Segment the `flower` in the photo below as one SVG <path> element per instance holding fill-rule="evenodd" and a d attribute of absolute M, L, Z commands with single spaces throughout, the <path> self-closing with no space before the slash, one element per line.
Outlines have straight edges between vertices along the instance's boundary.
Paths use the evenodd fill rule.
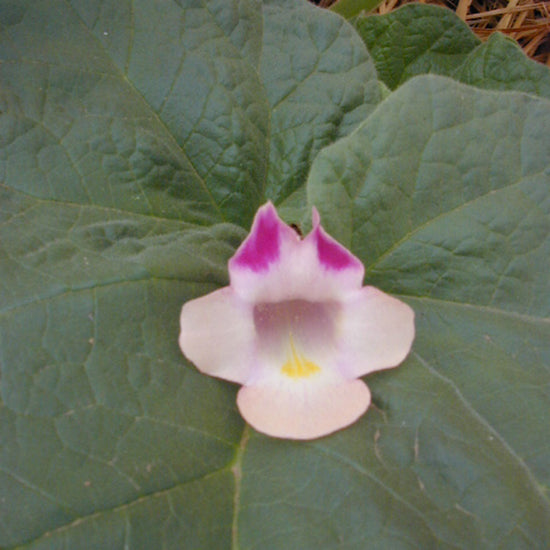
<path fill-rule="evenodd" d="M 303 239 L 279 218 L 274 206 L 269 202 L 258 210 L 250 232 L 228 263 L 230 285 L 184 304 L 181 314 L 179 344 L 185 356 L 203 373 L 242 384 L 237 396 L 237 405 L 244 419 L 259 431 L 275 437 L 297 439 L 313 439 L 350 425 L 366 411 L 370 403 L 370 391 L 360 377 L 373 371 L 396 366 L 406 358 L 414 338 L 414 313 L 409 306 L 371 286 L 362 287 L 364 268 L 360 260 L 326 233 L 321 226 L 318 211 L 313 207 L 313 230 Z"/>

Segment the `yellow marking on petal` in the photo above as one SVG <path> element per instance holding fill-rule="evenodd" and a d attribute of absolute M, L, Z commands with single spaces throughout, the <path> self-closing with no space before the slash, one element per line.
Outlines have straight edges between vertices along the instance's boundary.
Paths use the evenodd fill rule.
<path fill-rule="evenodd" d="M 282 373 L 291 378 L 305 378 L 315 374 L 321 370 L 319 366 L 305 358 L 304 356 L 297 352 L 293 341 L 292 334 L 289 335 L 290 347 L 290 358 L 281 368 Z"/>

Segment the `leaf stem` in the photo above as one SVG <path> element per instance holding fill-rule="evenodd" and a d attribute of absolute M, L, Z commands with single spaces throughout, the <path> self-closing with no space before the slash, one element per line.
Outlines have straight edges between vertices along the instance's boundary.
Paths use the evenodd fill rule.
<path fill-rule="evenodd" d="M 236 454 L 234 462 L 231 469 L 235 479 L 234 509 L 232 527 L 232 550 L 239 550 L 239 536 L 238 527 L 240 503 L 242 474 L 242 461 L 247 444 L 250 437 L 250 429 L 247 423 L 244 428 L 243 432 Z"/>

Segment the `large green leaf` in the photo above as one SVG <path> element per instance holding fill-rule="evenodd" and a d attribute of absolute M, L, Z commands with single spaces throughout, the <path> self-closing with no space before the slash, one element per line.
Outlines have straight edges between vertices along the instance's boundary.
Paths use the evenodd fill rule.
<path fill-rule="evenodd" d="M 373 547 L 394 548 L 414 540 L 414 547 L 501 548 L 545 548 L 550 541 L 549 519 L 550 457 L 548 434 L 550 400 L 550 141 L 544 138 L 550 123 L 550 102 L 519 94 L 497 94 L 480 91 L 441 77 L 424 76 L 412 79 L 386 100 L 354 134 L 321 152 L 313 165 L 308 184 L 309 198 L 320 210 L 327 227 L 358 254 L 367 266 L 367 281 L 404 297 L 417 313 L 417 336 L 412 355 L 403 368 L 370 378 L 379 411 L 372 411 L 369 419 L 355 428 L 358 443 L 321 442 L 314 453 L 322 468 L 339 467 L 341 476 L 350 476 L 348 491 L 356 491 L 351 480 L 362 483 L 373 498 L 354 504 L 355 512 L 375 523 Z"/>
<path fill-rule="evenodd" d="M 380 78 L 390 89 L 394 89 L 413 76 L 429 73 L 450 76 L 463 82 L 487 89 L 523 91 L 550 98 L 550 69 L 528 58 L 514 41 L 497 32 L 491 35 L 487 42 L 482 43 L 459 17 L 449 9 L 423 4 L 407 4 L 396 10 L 381 16 L 360 16 L 353 21 L 372 55 Z"/>
<path fill-rule="evenodd" d="M 443 78 L 412 79 L 380 104 L 373 65 L 361 40 L 343 19 L 297 0 L 126 1 L 0 0 L 0 547 L 44 549 L 259 548 L 545 548 L 548 538 L 550 467 L 546 429 L 550 413 L 548 260 L 549 256 L 549 102 L 520 94 L 483 92 Z M 226 262 L 244 236 L 256 207 L 269 197 L 285 207 L 286 214 L 298 215 L 306 209 L 304 182 L 309 171 L 308 195 L 322 212 L 324 224 L 366 262 L 369 281 L 406 299 L 416 310 L 418 335 L 412 355 L 400 369 L 368 377 L 376 405 L 353 428 L 309 443 L 272 440 L 245 427 L 235 408 L 235 385 L 203 376 L 183 358 L 176 344 L 181 303 L 227 284 Z"/>
<path fill-rule="evenodd" d="M 431 73 L 449 75 L 463 63 L 469 53 L 480 44 L 480 40 L 472 33 L 466 24 L 455 15 L 451 10 L 431 5 L 419 4 L 407 4 L 394 11 L 384 15 L 356 17 L 354 24 L 373 57 L 380 79 L 392 90 L 396 88 L 410 78 L 420 74 Z"/>
<path fill-rule="evenodd" d="M 491 35 L 487 41 L 473 49 L 461 65 L 456 68 L 451 76 L 463 82 L 487 89 L 524 91 L 550 99 L 550 72 L 549 68 L 528 58 L 523 52 L 515 41 L 497 32 Z"/>
<path fill-rule="evenodd" d="M 183 358 L 176 345 L 179 309 L 184 301 L 227 283 L 226 261 L 242 239 L 256 209 L 268 197 L 279 200 L 303 183 L 312 158 L 322 147 L 354 129 L 379 100 L 373 65 L 360 38 L 342 18 L 300 2 L 212 1 L 208 2 L 2 1 L 0 5 L 0 85 L 1 268 L 0 359 L 0 546 L 131 548 L 181 547 L 182 538 L 193 540 L 185 547 L 218 548 L 228 546 L 233 520 L 234 478 L 230 468 L 244 427 L 235 407 L 233 387 L 200 375 Z"/>

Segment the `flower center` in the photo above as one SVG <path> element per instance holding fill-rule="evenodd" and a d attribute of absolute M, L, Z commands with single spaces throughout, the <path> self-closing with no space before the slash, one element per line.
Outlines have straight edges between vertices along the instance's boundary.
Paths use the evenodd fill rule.
<path fill-rule="evenodd" d="M 286 377 L 296 381 L 306 379 L 318 374 L 327 367 L 327 362 L 333 355 L 337 337 L 336 332 L 337 322 L 340 312 L 339 304 L 332 302 L 311 302 L 303 300 L 290 300 L 288 301 L 256 304 L 254 308 L 254 322 L 257 338 L 258 352 L 266 363 Z"/>
<path fill-rule="evenodd" d="M 310 361 L 297 351 L 293 340 L 292 333 L 289 334 L 290 353 L 290 357 L 287 362 L 284 363 L 281 369 L 282 373 L 291 378 L 306 378 L 317 373 L 321 370 L 314 362 Z"/>

